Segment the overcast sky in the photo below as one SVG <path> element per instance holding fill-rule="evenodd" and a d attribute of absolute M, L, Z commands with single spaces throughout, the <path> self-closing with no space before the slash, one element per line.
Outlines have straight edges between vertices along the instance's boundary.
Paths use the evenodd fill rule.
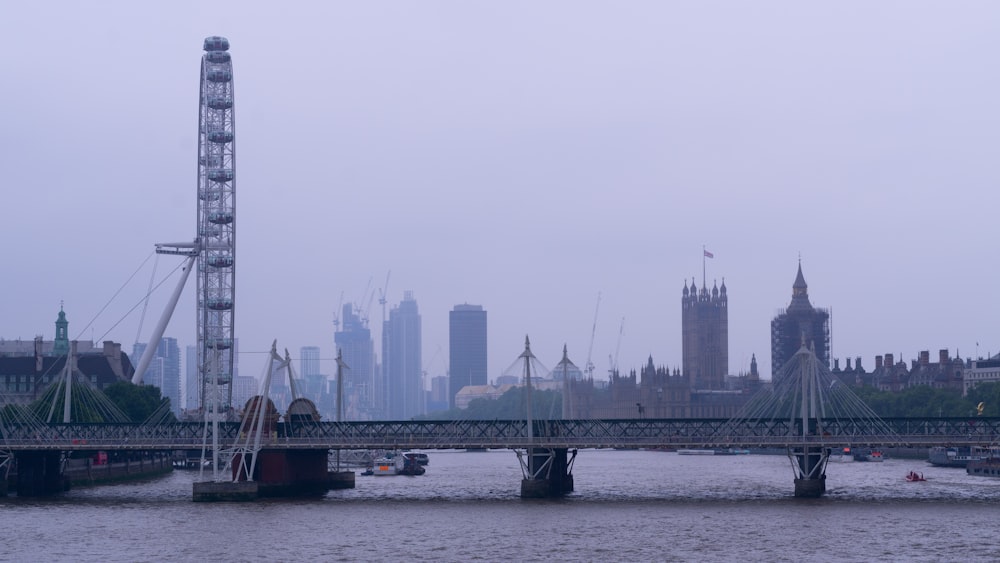
<path fill-rule="evenodd" d="M 924 350 L 948 349 L 967 357 L 1000 350 L 996 212 L 1000 179 L 1000 2 L 656 2 L 159 2 L 13 2 L 5 5 L 0 27 L 0 161 L 3 177 L 3 290 L 0 294 L 0 338 L 52 338 L 60 302 L 64 300 L 72 338 L 134 342 L 147 340 L 177 277 L 171 278 L 152 296 L 141 327 L 142 299 L 150 283 L 153 259 L 112 299 L 159 242 L 191 240 L 195 234 L 198 88 L 203 38 L 216 34 L 229 38 L 236 78 L 237 325 L 241 373 L 255 376 L 273 339 L 297 357 L 300 346 L 321 346 L 324 358 L 333 358 L 333 322 L 341 295 L 365 308 L 366 286 L 377 292 L 368 314 L 376 336 L 382 314 L 377 293 L 391 270 L 387 293 L 390 306 L 412 289 L 423 319 L 423 360 L 429 376 L 445 374 L 448 350 L 448 311 L 457 303 L 481 304 L 488 310 L 490 379 L 514 362 L 529 334 L 537 357 L 551 369 L 566 342 L 575 364 L 586 363 L 598 293 L 602 294 L 592 357 L 602 379 L 620 338 L 619 367 L 681 364 L 680 297 L 685 280 L 702 277 L 702 246 L 715 255 L 707 264 L 708 285 L 725 280 L 729 295 L 729 372 L 745 371 L 756 353 L 762 374 L 770 375 L 770 320 L 789 300 L 800 254 L 812 304 L 833 311 L 833 356 L 860 357 L 870 370 L 876 354 L 893 353 L 908 361 Z M 167 332 L 185 345 L 195 343 L 193 279 Z M 180 259 L 163 255 L 156 265 L 158 279 L 175 268 Z"/>

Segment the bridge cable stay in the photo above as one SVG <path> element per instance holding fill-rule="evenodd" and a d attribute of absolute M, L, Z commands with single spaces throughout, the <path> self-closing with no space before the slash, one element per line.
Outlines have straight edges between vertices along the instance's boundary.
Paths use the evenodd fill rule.
<path fill-rule="evenodd" d="M 120 423 L 129 421 L 127 415 L 116 405 L 93 383 L 77 367 L 76 343 L 72 342 L 70 353 L 66 357 L 64 368 L 56 380 L 44 390 L 41 396 L 33 404 L 37 416 L 47 424 L 52 422 L 57 408 L 62 408 L 62 423 L 79 422 L 91 422 Z M 48 409 L 47 415 L 43 415 L 42 411 L 47 405 Z"/>
<path fill-rule="evenodd" d="M 775 375 L 772 385 L 762 389 L 752 397 L 736 415 L 727 421 L 716 433 L 722 443 L 745 445 L 766 445 L 753 443 L 761 425 L 774 425 L 780 421 L 787 424 L 787 433 L 797 432 L 800 437 L 817 436 L 825 443 L 850 445 L 858 434 L 870 440 L 874 438 L 884 444 L 900 444 L 903 440 L 871 408 L 819 361 L 813 350 L 803 346 Z M 814 428 L 810 428 L 810 420 L 814 420 Z"/>
<path fill-rule="evenodd" d="M 6 478 L 10 470 L 13 457 L 10 447 L 20 442 L 38 443 L 40 441 L 51 441 L 49 428 L 30 405 L 14 403 L 8 403 L 6 397 L 0 393 L 0 446 L 0 478 Z"/>
<path fill-rule="evenodd" d="M 525 349 L 506 372 L 521 364 L 522 370 L 523 391 L 525 411 L 525 434 L 528 446 L 523 451 L 515 449 L 522 471 L 524 479 L 529 480 L 549 479 L 555 456 L 555 451 L 550 448 L 541 449 L 533 447 L 533 443 L 536 436 L 536 428 L 532 403 L 533 387 L 531 381 L 532 369 L 534 365 L 536 377 L 545 374 L 551 373 L 534 355 L 530 348 L 530 340 L 526 334 L 525 343 Z"/>
<path fill-rule="evenodd" d="M 825 470 L 832 446 L 854 446 L 857 442 L 884 445 L 900 445 L 903 441 L 895 431 L 818 360 L 813 349 L 804 346 L 777 372 L 770 388 L 765 388 L 755 394 L 738 414 L 724 423 L 715 433 L 718 443 L 745 446 L 770 446 L 774 439 L 793 439 L 785 448 L 796 477 L 796 496 L 820 496 L 825 490 Z"/>
<path fill-rule="evenodd" d="M 343 378 L 344 370 L 351 370 L 346 362 L 344 362 L 342 355 L 342 350 L 339 346 L 337 350 L 336 363 L 337 368 L 336 377 L 337 384 L 336 399 L 336 422 L 340 425 L 343 421 Z M 341 461 L 341 449 L 337 448 L 335 458 L 335 472 L 342 472 Z"/>
<path fill-rule="evenodd" d="M 277 421 L 277 412 L 269 395 L 274 371 L 288 368 L 291 364 L 291 360 L 282 358 L 277 352 L 275 339 L 265 366 L 265 372 L 258 395 L 253 398 L 247 406 L 242 419 L 237 440 L 233 447 L 222 452 L 227 458 L 226 473 L 230 474 L 233 463 L 239 458 L 237 470 L 232 480 L 236 482 L 242 480 L 253 481 L 255 469 L 265 430 L 270 431 L 270 426 Z"/>
<path fill-rule="evenodd" d="M 557 364 L 554 373 L 561 373 L 562 379 L 562 406 L 561 419 L 567 419 L 572 412 L 572 395 L 569 382 L 569 369 L 571 366 L 574 370 L 578 369 L 568 357 L 568 352 L 567 345 L 564 344 L 562 360 Z M 550 418 L 552 418 L 552 413 L 550 408 Z"/>

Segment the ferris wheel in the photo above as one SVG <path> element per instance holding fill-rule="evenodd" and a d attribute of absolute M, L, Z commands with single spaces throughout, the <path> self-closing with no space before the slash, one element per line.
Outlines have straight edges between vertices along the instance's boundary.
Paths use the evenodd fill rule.
<path fill-rule="evenodd" d="M 193 242 L 156 244 L 156 253 L 182 255 L 188 258 L 177 286 L 135 371 L 132 382 L 140 383 L 176 305 L 190 272 L 197 267 L 197 362 L 200 387 L 199 393 L 201 409 L 206 413 L 206 419 L 229 418 L 231 411 L 234 358 L 235 262 L 235 214 L 234 105 L 232 64 L 228 39 L 213 36 L 205 39 L 202 55 L 199 103 L 197 188 L 197 236 Z"/>
<path fill-rule="evenodd" d="M 228 39 L 213 36 L 205 39 L 202 59 L 199 104 L 197 227 L 199 246 L 197 286 L 197 358 L 201 385 L 201 404 L 203 408 L 217 412 L 227 412 L 231 405 L 234 358 L 235 258 L 235 159 L 233 71 Z M 217 401 L 213 409 L 207 409 L 209 401 Z"/>

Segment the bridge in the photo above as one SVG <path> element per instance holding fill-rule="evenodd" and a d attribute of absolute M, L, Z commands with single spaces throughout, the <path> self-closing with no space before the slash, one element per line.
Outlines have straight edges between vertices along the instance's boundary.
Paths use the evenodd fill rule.
<path fill-rule="evenodd" d="M 262 449 L 312 449 L 337 450 L 368 449 L 456 449 L 479 448 L 502 449 L 547 448 L 589 449 L 612 448 L 791 448 L 805 445 L 830 448 L 883 447 L 988 446 L 1000 439 L 1000 417 L 938 417 L 867 420 L 817 419 L 818 432 L 802 429 L 801 421 L 786 419 L 746 419 L 736 424 L 730 419 L 637 419 L 533 420 L 530 433 L 527 420 L 466 420 L 342 422 L 314 421 L 277 424 L 275 431 L 260 438 Z M 52 451 L 191 450 L 213 441 L 213 427 L 198 421 L 149 425 L 138 423 L 56 423 L 43 425 L 11 423 L 0 425 L 0 447 L 12 451 Z M 239 421 L 218 424 L 218 442 L 233 445 L 241 438 Z"/>
<path fill-rule="evenodd" d="M 881 419 L 820 363 L 811 349 L 803 348 L 777 375 L 771 386 L 752 396 L 737 415 L 728 419 L 532 419 L 530 401 L 532 355 L 527 338 L 523 355 L 526 407 L 524 420 L 349 421 L 321 421 L 312 402 L 296 397 L 282 415 L 267 395 L 274 372 L 287 371 L 293 395 L 297 397 L 289 354 L 282 358 L 273 344 L 260 394 L 247 403 L 240 422 L 228 422 L 210 412 L 202 422 L 90 423 L 44 423 L 23 410 L 12 410 L 16 417 L 0 417 L 0 469 L 14 458 L 26 489 L 53 493 L 58 485 L 60 457 L 72 452 L 201 450 L 212 466 L 213 480 L 194 484 L 195 500 L 254 498 L 269 488 L 275 495 L 303 489 L 314 491 L 354 487 L 354 472 L 328 469 L 330 451 L 354 450 L 455 449 L 485 448 L 514 450 L 522 464 L 522 497 L 558 496 L 573 490 L 572 465 L 579 450 L 602 448 L 696 448 L 784 449 L 792 463 L 796 496 L 815 497 L 825 494 L 826 468 L 831 451 L 861 447 L 995 446 L 1000 435 L 1000 418 L 981 417 Z M 69 404 L 69 376 L 67 372 L 64 404 Z"/>

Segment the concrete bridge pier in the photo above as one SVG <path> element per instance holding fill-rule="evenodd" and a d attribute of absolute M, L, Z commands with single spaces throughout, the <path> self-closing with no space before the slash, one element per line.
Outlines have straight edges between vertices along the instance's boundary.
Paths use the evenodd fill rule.
<path fill-rule="evenodd" d="M 826 448 L 805 446 L 790 449 L 788 454 L 795 472 L 794 487 L 794 496 L 801 498 L 817 498 L 823 496 L 826 490 L 825 486 L 826 480 L 825 470 L 829 457 L 829 452 Z"/>
<path fill-rule="evenodd" d="M 562 496 L 574 490 L 574 482 L 572 472 L 572 466 L 578 450 L 569 450 L 565 448 L 529 448 L 524 454 L 517 452 L 522 465 L 523 477 L 521 487 L 521 498 L 550 498 Z"/>
<path fill-rule="evenodd" d="M 62 474 L 61 451 L 23 451 L 14 454 L 17 467 L 17 475 L 16 484 L 18 496 L 42 496 L 62 492 L 69 489 L 69 480 Z"/>

